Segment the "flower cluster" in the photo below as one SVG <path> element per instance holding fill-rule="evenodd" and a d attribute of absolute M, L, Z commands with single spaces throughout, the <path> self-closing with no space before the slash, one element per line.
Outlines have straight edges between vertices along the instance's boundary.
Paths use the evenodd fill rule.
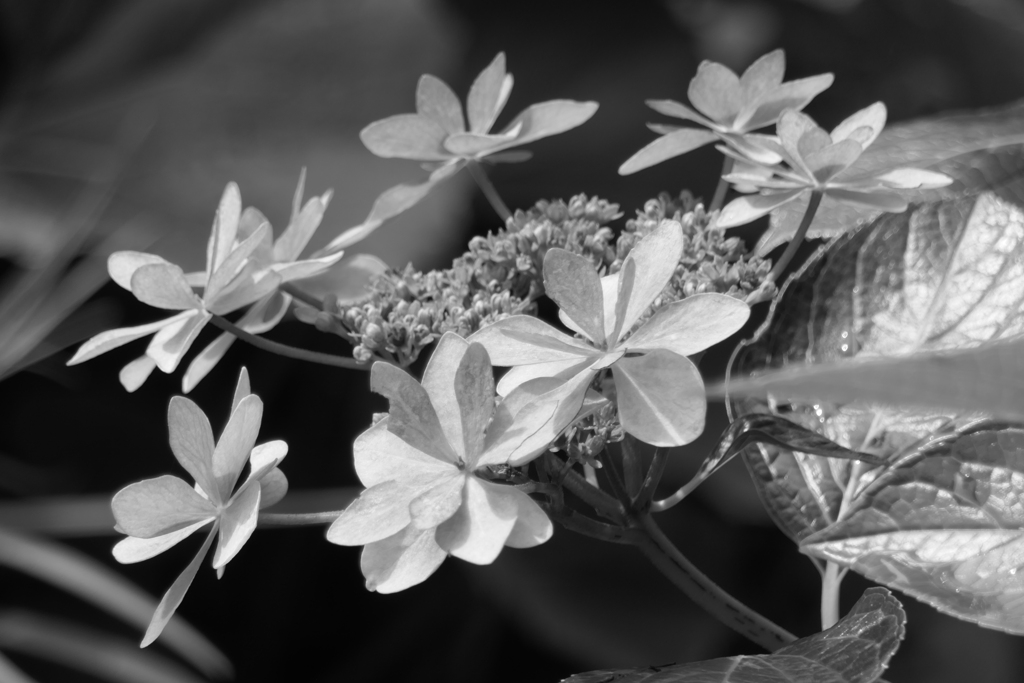
<path fill-rule="evenodd" d="M 402 271 L 389 271 L 376 279 L 369 300 L 356 306 L 326 306 L 327 311 L 297 310 L 299 318 L 342 336 L 354 343 L 354 357 L 366 361 L 382 350 L 395 355 L 403 365 L 413 361 L 423 349 L 448 331 L 467 336 L 483 326 L 514 314 L 533 312 L 533 302 L 544 293 L 542 271 L 544 256 L 550 248 L 562 248 L 587 257 L 599 271 L 605 272 L 615 259 L 612 230 L 606 224 L 620 216 L 618 205 L 580 194 L 569 201 L 541 201 L 527 211 L 517 211 L 505 229 L 470 240 L 468 251 L 454 260 L 452 268 L 421 273 L 410 266 Z"/>

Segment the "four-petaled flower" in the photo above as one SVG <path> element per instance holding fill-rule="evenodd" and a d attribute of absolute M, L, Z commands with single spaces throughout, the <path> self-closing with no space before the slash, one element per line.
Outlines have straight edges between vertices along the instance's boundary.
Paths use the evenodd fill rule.
<path fill-rule="evenodd" d="M 543 379 L 525 384 L 496 405 L 492 367 L 484 348 L 449 332 L 443 336 L 428 363 L 421 385 L 401 369 L 378 361 L 371 370 L 371 388 L 390 399 L 390 415 L 356 438 L 353 448 L 356 472 L 367 488 L 328 529 L 327 540 L 342 545 L 364 545 L 360 564 L 369 589 L 389 594 L 420 583 L 433 573 L 448 554 L 476 564 L 491 564 L 504 546 L 526 548 L 545 542 L 552 534 L 552 525 L 543 510 L 524 491 L 489 480 L 489 466 L 524 464 L 544 451 L 580 410 L 573 394 L 584 395 L 587 384 Z"/>
<path fill-rule="evenodd" d="M 543 260 L 545 292 L 560 306 L 559 319 L 584 339 L 574 338 L 532 316 L 511 316 L 478 331 L 468 339 L 484 345 L 496 366 L 513 366 L 498 385 L 499 394 L 537 376 L 589 382 L 601 369 L 611 367 L 622 429 L 657 447 L 687 444 L 702 433 L 706 409 L 703 382 L 696 367 L 687 357 L 729 337 L 743 326 L 749 315 L 749 306 L 734 298 L 714 293 L 694 295 L 659 308 L 630 335 L 631 330 L 651 306 L 671 279 L 684 247 L 681 225 L 667 220 L 632 248 L 619 273 L 600 278 L 589 260 L 561 249 L 550 249 Z"/>
<path fill-rule="evenodd" d="M 277 503 L 287 492 L 287 479 L 277 466 L 287 454 L 287 443 L 277 440 L 254 446 L 262 418 L 262 401 L 250 391 L 247 372 L 243 368 L 234 396 L 229 421 L 216 444 L 208 418 L 195 403 L 183 397 L 174 397 L 170 402 L 168 416 L 171 448 L 177 460 L 195 480 L 195 487 L 178 477 L 167 475 L 134 483 L 120 490 L 113 498 L 112 507 L 118 531 L 129 535 L 113 548 L 114 557 L 121 563 L 134 563 L 148 559 L 170 548 L 204 526 L 211 525 L 201 549 L 163 597 L 141 642 L 144 647 L 156 639 L 179 605 L 216 536 L 213 564 L 220 577 L 226 564 L 236 555 L 255 529 L 259 509 Z M 251 471 L 244 482 L 236 488 L 240 474 L 248 462 Z"/>
<path fill-rule="evenodd" d="M 431 173 L 428 182 L 417 185 L 398 185 L 386 191 L 379 197 L 364 224 L 372 229 L 385 220 L 409 208 L 425 196 L 435 184 L 451 176 L 470 163 L 523 161 L 529 158 L 530 152 L 509 149 L 570 130 L 586 122 L 598 108 L 598 103 L 567 100 L 553 100 L 529 106 L 515 117 L 500 133 L 490 133 L 491 129 L 506 103 L 513 85 L 513 76 L 506 73 L 505 54 L 500 52 L 491 63 L 479 74 L 470 88 L 465 110 L 449 86 L 435 76 L 423 75 L 419 81 L 416 94 L 416 113 L 395 115 L 372 123 L 361 131 L 360 136 L 366 147 L 378 157 L 420 160 Z"/>
<path fill-rule="evenodd" d="M 130 392 L 143 384 L 155 367 L 166 373 L 172 373 L 212 315 L 227 314 L 254 303 L 259 302 L 243 319 L 245 329 L 265 331 L 276 324 L 287 308 L 283 300 L 272 296 L 282 282 L 323 272 L 343 256 L 342 252 L 304 261 L 294 261 L 294 255 L 301 251 L 323 213 L 328 195 L 312 200 L 274 244 L 270 225 L 259 211 L 251 208 L 243 212 L 237 184 L 229 183 L 221 199 L 207 247 L 206 271 L 186 274 L 177 266 L 156 255 L 132 251 L 115 252 L 108 258 L 108 271 L 113 281 L 131 292 L 142 302 L 158 308 L 182 311 L 167 319 L 139 326 L 105 331 L 86 341 L 67 363 L 73 366 L 142 337 L 154 335 L 144 355 L 125 366 L 120 373 L 120 382 Z M 190 368 L 183 383 L 186 393 L 210 370 L 228 346 L 218 339 Z M 193 289 L 202 289 L 201 297 Z"/>
<path fill-rule="evenodd" d="M 751 133 L 775 123 L 785 109 L 801 109 L 833 83 L 833 74 L 827 73 L 783 83 L 785 60 L 784 51 L 779 49 L 762 56 L 740 76 L 721 64 L 705 60 L 699 65 L 697 73 L 689 85 L 688 96 L 693 108 L 672 100 L 648 100 L 647 105 L 662 114 L 691 121 L 705 127 L 697 128 L 649 124 L 650 129 L 663 134 L 636 153 L 620 167 L 619 174 L 630 174 L 701 147 L 716 140 L 721 140 L 753 159 L 770 164 L 779 162 L 780 156 L 765 142 L 766 136 Z"/>
<path fill-rule="evenodd" d="M 911 168 L 898 168 L 867 175 L 838 178 L 877 137 L 885 125 L 886 109 L 883 103 L 878 102 L 850 116 L 829 133 L 822 129 L 807 115 L 791 109 L 782 113 L 777 126 L 778 142 L 768 142 L 787 165 L 768 166 L 725 147 L 719 149 L 741 162 L 735 171 L 723 177 L 742 191 L 760 190 L 762 194 L 754 194 L 737 198 L 724 207 L 716 223 L 719 228 L 738 226 L 760 217 L 808 192 L 817 192 L 841 201 L 864 205 L 887 212 L 901 212 L 907 208 L 907 201 L 895 189 L 928 189 L 946 186 L 953 181 L 950 177 L 937 172 Z"/>

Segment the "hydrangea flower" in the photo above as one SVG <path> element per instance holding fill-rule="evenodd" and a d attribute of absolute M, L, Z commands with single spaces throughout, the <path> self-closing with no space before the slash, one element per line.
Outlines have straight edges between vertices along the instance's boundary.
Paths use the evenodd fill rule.
<path fill-rule="evenodd" d="M 243 367 L 234 395 L 229 421 L 216 444 L 208 418 L 195 403 L 183 397 L 172 397 L 168 413 L 171 450 L 178 461 L 195 480 L 194 487 L 179 477 L 167 475 L 134 483 L 120 490 L 113 498 L 112 507 L 118 530 L 128 536 L 113 547 L 113 555 L 120 563 L 134 563 L 148 559 L 172 547 L 203 527 L 210 526 L 206 538 L 196 556 L 167 591 L 158 606 L 142 642 L 143 648 L 156 639 L 177 609 L 216 537 L 213 564 L 220 578 L 226 564 L 236 555 L 255 529 L 259 509 L 273 505 L 287 492 L 287 480 L 278 466 L 287 453 L 287 443 L 277 440 L 254 446 L 261 422 L 263 406 L 258 396 L 251 394 L 247 371 Z M 248 477 L 236 489 L 236 484 L 247 462 L 251 468 Z"/>
<path fill-rule="evenodd" d="M 294 195 L 290 223 L 275 241 L 269 222 L 256 208 L 248 207 L 239 214 L 241 200 L 236 187 L 227 198 L 230 204 L 227 208 L 228 215 L 237 216 L 237 239 L 243 241 L 257 230 L 267 225 L 266 236 L 251 256 L 254 266 L 268 269 L 278 277 L 281 283 L 310 278 L 324 273 L 338 263 L 345 253 L 337 249 L 325 255 L 319 254 L 300 261 L 299 256 L 319 226 L 332 195 L 331 190 L 302 204 L 305 180 L 304 168 Z M 242 329 L 253 334 L 263 334 L 274 328 L 282 320 L 292 301 L 289 294 L 276 289 L 255 302 L 235 324 Z M 183 392 L 188 393 L 213 369 L 237 338 L 232 334 L 224 332 L 193 359 L 183 377 Z M 336 293 L 344 300 L 351 300 L 353 291 L 366 283 L 366 277 L 349 281 L 347 291 Z M 202 286 L 202 273 L 188 275 L 190 280 Z M 360 236 L 354 236 L 349 232 L 344 246 L 354 243 Z"/>
<path fill-rule="evenodd" d="M 428 579 L 448 554 L 476 564 L 491 564 L 504 546 L 526 548 L 545 542 L 552 534 L 552 524 L 536 502 L 515 487 L 490 481 L 488 467 L 500 465 L 521 466 L 544 451 L 575 417 L 588 387 L 585 382 L 564 383 L 545 379 L 526 384 L 496 404 L 492 366 L 482 345 L 469 343 L 454 333 L 444 334 L 427 365 L 421 385 L 399 368 L 378 361 L 371 370 L 371 388 L 389 398 L 390 414 L 356 439 L 353 450 L 357 474 L 366 489 L 328 529 L 327 540 L 340 545 L 364 545 L 360 563 L 368 588 L 385 594 L 402 590 Z"/>
<path fill-rule="evenodd" d="M 685 245 L 680 223 L 667 220 L 633 247 L 618 273 L 600 278 L 589 260 L 560 249 L 549 249 L 544 261 L 545 292 L 560 306 L 559 319 L 582 338 L 575 338 L 532 316 L 510 316 L 478 331 L 468 339 L 484 345 L 496 366 L 513 366 L 498 385 L 499 394 L 536 377 L 553 377 L 578 383 L 581 377 L 588 383 L 604 368 L 611 368 L 622 429 L 655 446 L 675 446 L 689 443 L 703 431 L 706 406 L 703 383 L 696 367 L 687 357 L 729 337 L 743 326 L 749 315 L 749 306 L 730 296 L 714 293 L 698 294 L 660 307 L 631 334 L 631 330 L 655 302 L 672 277 Z"/>
<path fill-rule="evenodd" d="M 898 168 L 875 174 L 838 179 L 838 175 L 850 167 L 879 134 L 885 125 L 887 110 L 881 101 L 852 114 L 829 133 L 821 128 L 807 115 L 792 109 L 783 112 L 777 125 L 778 143 L 769 142 L 786 165 L 763 165 L 756 159 L 726 148 L 719 148 L 742 163 L 734 172 L 723 177 L 742 191 L 760 190 L 760 194 L 753 194 L 737 198 L 724 207 L 717 221 L 717 227 L 725 228 L 746 224 L 809 192 L 816 191 L 841 201 L 865 205 L 882 211 L 901 212 L 907 208 L 907 202 L 895 189 L 928 189 L 946 186 L 953 180 L 942 173 L 912 168 Z"/>
<path fill-rule="evenodd" d="M 704 127 L 698 128 L 649 124 L 650 129 L 662 134 L 623 163 L 619 170 L 622 175 L 630 174 L 719 140 L 740 151 L 748 157 L 766 163 L 776 163 L 781 159 L 770 145 L 764 145 L 766 136 L 751 133 L 775 123 L 785 109 L 802 109 L 817 95 L 829 87 L 835 78 L 829 73 L 783 83 L 785 58 L 783 50 L 779 49 L 760 57 L 740 77 L 722 64 L 706 60 L 701 63 L 688 88 L 688 96 L 693 108 L 672 100 L 648 100 L 647 105 L 661 114 L 691 121 Z"/>
<path fill-rule="evenodd" d="M 567 100 L 553 100 L 532 105 L 520 113 L 500 132 L 492 133 L 491 129 L 506 104 L 513 85 L 513 76 L 507 73 L 504 53 L 500 53 L 477 77 L 471 86 L 464 110 L 457 97 L 447 84 L 432 75 L 423 75 L 419 81 L 416 94 L 416 113 L 395 115 L 372 123 L 361 131 L 360 136 L 366 147 L 377 156 L 421 161 L 431 173 L 427 182 L 419 185 L 399 185 L 388 190 L 378 199 L 365 224 L 373 226 L 409 208 L 425 196 L 435 184 L 450 177 L 468 164 L 486 160 L 490 162 L 514 162 L 527 160 L 531 153 L 510 149 L 575 128 L 588 120 L 597 111 L 598 103 Z"/>

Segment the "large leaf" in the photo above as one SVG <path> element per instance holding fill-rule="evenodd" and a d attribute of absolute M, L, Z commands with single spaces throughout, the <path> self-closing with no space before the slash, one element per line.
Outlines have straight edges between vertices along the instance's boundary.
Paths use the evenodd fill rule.
<path fill-rule="evenodd" d="M 874 580 L 907 593 L 948 614 L 988 627 L 1024 635 L 1024 572 L 1018 571 L 1024 563 L 1024 510 L 1019 503 L 1024 467 L 1024 427 L 982 420 L 951 435 L 935 439 L 885 469 L 856 496 L 839 522 L 805 539 L 800 548 L 803 552 L 847 566 Z"/>
<path fill-rule="evenodd" d="M 788 282 L 754 341 L 737 352 L 731 371 L 739 390 L 751 374 L 852 359 L 907 358 L 922 354 L 956 352 L 1020 333 L 1024 326 L 1024 212 L 990 193 L 924 204 L 900 215 L 885 215 L 842 236 L 820 251 Z M 924 410 L 865 402 L 840 404 L 820 400 L 792 401 L 785 393 L 773 393 L 769 402 L 755 394 L 731 407 L 739 413 L 775 413 L 818 431 L 848 449 L 873 452 L 891 461 L 941 430 L 948 432 L 973 417 L 963 410 Z M 850 479 L 850 461 L 825 461 L 813 456 L 761 444 L 759 455 L 748 449 L 746 459 L 768 511 L 783 530 L 797 541 L 836 522 Z M 878 375 L 881 387 L 913 381 L 904 374 Z M 923 376 L 916 385 L 918 393 L 935 390 Z M 998 384 L 1001 371 L 989 370 L 986 380 Z M 950 382 L 944 392 L 972 391 Z"/>
<path fill-rule="evenodd" d="M 801 683 L 870 683 L 879 679 L 904 636 L 905 615 L 898 601 L 886 589 L 872 588 L 867 590 L 849 613 L 830 629 L 799 640 L 769 655 L 729 657 L 687 664 L 614 671 L 596 671 L 578 674 L 567 679 L 562 683 Z"/>
<path fill-rule="evenodd" d="M 837 181 L 872 175 L 892 168 L 908 166 L 942 172 L 954 178 L 954 183 L 942 189 L 906 191 L 900 194 L 913 203 L 959 197 L 987 189 L 1005 200 L 1024 206 L 1024 188 L 1021 183 L 1024 172 L 1024 100 L 1009 106 L 969 113 L 962 113 L 887 127 L 851 167 L 836 177 Z M 808 238 L 833 237 L 879 215 L 879 211 L 870 207 L 842 203 L 826 196 L 808 233 Z M 772 215 L 771 226 L 758 244 L 757 253 L 765 254 L 794 235 L 807 205 L 807 197 L 778 208 Z"/>

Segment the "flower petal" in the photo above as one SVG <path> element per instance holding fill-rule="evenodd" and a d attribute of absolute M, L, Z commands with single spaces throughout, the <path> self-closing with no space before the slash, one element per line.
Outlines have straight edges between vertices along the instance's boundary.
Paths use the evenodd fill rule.
<path fill-rule="evenodd" d="M 681 223 L 664 219 L 659 226 L 637 243 L 625 259 L 635 264 L 634 277 L 625 278 L 626 268 L 621 271 L 616 302 L 616 319 L 613 333 L 609 339 L 609 347 L 615 344 L 620 337 L 629 332 L 637 320 L 647 310 L 669 282 L 681 257 L 684 244 Z"/>
<path fill-rule="evenodd" d="M 470 89 L 467 99 L 467 113 L 470 131 L 474 133 L 486 133 L 490 130 L 504 105 L 512 87 L 512 79 L 506 72 L 505 53 L 499 52 L 489 65 L 476 77 Z"/>
<path fill-rule="evenodd" d="M 132 361 L 123 367 L 119 374 L 119 380 L 124 388 L 130 393 L 135 391 L 148 379 L 156 365 L 155 361 L 146 354 Z"/>
<path fill-rule="evenodd" d="M 549 518 L 540 506 L 524 492 L 516 490 L 513 494 L 517 504 L 516 522 L 505 543 L 506 547 L 521 548 L 534 547 L 543 543 L 550 539 L 553 533 L 553 526 Z"/>
<path fill-rule="evenodd" d="M 314 197 L 309 200 L 297 215 L 293 217 L 289 224 L 274 243 L 273 248 L 273 259 L 278 262 L 287 262 L 297 259 L 320 224 L 328 205 L 331 195 L 329 191 L 321 197 Z"/>
<path fill-rule="evenodd" d="M 836 126 L 831 133 L 831 138 L 834 143 L 849 139 L 859 143 L 864 150 L 871 145 L 883 129 L 887 118 L 887 111 L 883 102 L 877 102 L 855 113 Z"/>
<path fill-rule="evenodd" d="M 218 207 L 208 243 L 207 253 L 206 276 L 205 283 L 209 281 L 215 271 L 227 256 L 235 242 L 239 222 L 242 211 L 240 192 L 236 183 L 230 181 L 226 186 Z"/>
<path fill-rule="evenodd" d="M 785 69 L 785 57 L 783 49 L 776 49 L 760 57 L 746 69 L 740 77 L 739 82 L 745 111 L 751 103 L 759 102 L 779 87 L 783 80 Z"/>
<path fill-rule="evenodd" d="M 905 211 L 908 206 L 908 200 L 893 191 L 883 190 L 860 191 L 837 188 L 828 188 L 824 194 L 837 200 L 865 206 L 883 211 L 897 213 Z"/>
<path fill-rule="evenodd" d="M 582 358 L 578 357 L 560 360 L 516 366 L 509 369 L 497 384 L 496 390 L 499 395 L 507 398 L 516 389 L 525 383 L 533 379 L 544 378 L 554 379 L 563 381 L 575 376 L 585 368 L 594 363 L 594 356 Z"/>
<path fill-rule="evenodd" d="M 780 206 L 795 199 L 806 191 L 805 187 L 800 189 L 787 190 L 756 195 L 749 195 L 736 198 L 723 207 L 715 226 L 722 229 L 742 225 L 748 223 L 769 213 Z"/>
<path fill-rule="evenodd" d="M 489 483 L 471 475 L 466 480 L 463 491 L 462 504 L 454 515 L 438 527 L 435 538 L 438 545 L 454 556 L 472 563 L 483 565 L 492 563 L 500 553 L 515 524 L 518 507 L 514 488 Z"/>
<path fill-rule="evenodd" d="M 169 533 L 145 539 L 130 536 L 123 539 L 116 544 L 112 550 L 113 557 L 121 564 L 131 564 L 143 561 L 162 553 L 180 542 L 202 527 L 215 519 L 211 517 Z"/>
<path fill-rule="evenodd" d="M 363 486 L 371 487 L 392 479 L 400 479 L 405 480 L 427 476 L 440 477 L 454 470 L 454 466 L 449 462 L 435 457 L 416 449 L 388 430 L 389 418 L 374 425 L 357 437 L 353 445 L 353 454 L 355 469 Z"/>
<path fill-rule="evenodd" d="M 258 396 L 251 394 L 242 399 L 232 412 L 228 422 L 217 442 L 212 458 L 211 468 L 221 500 L 225 501 L 229 499 L 240 474 L 249 458 L 258 435 L 263 413 L 263 403 Z"/>
<path fill-rule="evenodd" d="M 795 170 L 810 178 L 812 174 L 803 161 L 803 152 L 801 146 L 802 141 L 806 147 L 808 140 L 818 141 L 815 148 L 819 148 L 832 141 L 828 134 L 815 123 L 812 118 L 801 112 L 791 109 L 787 109 L 781 114 L 777 124 L 777 132 L 780 142 Z"/>
<path fill-rule="evenodd" d="M 157 332 L 167 326 L 175 324 L 195 314 L 190 310 L 178 314 L 170 318 L 139 326 L 109 330 L 96 335 L 82 344 L 71 359 L 67 361 L 67 365 L 74 365 L 88 360 L 133 341 Z"/>
<path fill-rule="evenodd" d="M 401 531 L 411 522 L 410 504 L 416 497 L 424 492 L 421 487 L 414 487 L 398 481 L 391 480 L 366 489 L 342 513 L 330 526 L 326 536 L 328 541 L 335 544 L 349 546 L 364 545 L 385 539 Z"/>
<path fill-rule="evenodd" d="M 261 486 L 253 483 L 242 488 L 236 493 L 220 516 L 219 534 L 213 560 L 213 569 L 220 569 L 233 559 L 251 536 L 257 524 L 261 493 Z"/>
<path fill-rule="evenodd" d="M 736 120 L 735 127 L 747 131 L 756 130 L 775 123 L 785 109 L 801 110 L 816 96 L 831 86 L 834 81 L 834 74 L 826 73 L 783 83 L 760 102 L 753 111 L 744 110 Z"/>
<path fill-rule="evenodd" d="M 472 133 L 460 133 L 449 136 L 444 143 L 444 148 L 454 155 L 462 157 L 475 157 L 483 155 L 496 148 L 507 147 L 509 142 L 515 140 L 521 130 L 521 123 L 512 129 L 496 134 Z"/>
<path fill-rule="evenodd" d="M 514 140 L 505 143 L 491 152 L 496 152 L 510 147 L 522 145 L 567 131 L 581 125 L 591 118 L 598 108 L 598 103 L 589 101 L 583 102 L 568 100 L 553 100 L 532 105 L 516 116 L 504 130 L 509 131 L 519 128 L 519 132 Z"/>
<path fill-rule="evenodd" d="M 712 129 L 720 129 L 719 125 L 693 110 L 693 109 L 683 104 L 673 100 L 652 100 L 646 100 L 647 106 L 664 115 L 691 121 Z M 653 124 L 648 124 L 649 127 Z"/>
<path fill-rule="evenodd" d="M 147 348 L 146 353 L 155 361 L 158 368 L 165 373 L 173 372 L 211 316 L 208 312 L 192 310 L 176 322 L 165 326 L 154 336 Z"/>
<path fill-rule="evenodd" d="M 448 554 L 436 544 L 434 529 L 418 530 L 410 525 L 392 536 L 365 546 L 361 556 L 360 564 L 368 590 L 387 594 L 397 592 L 421 583 L 436 571 Z"/>
<path fill-rule="evenodd" d="M 749 318 L 750 310 L 748 305 L 733 297 L 716 293 L 705 293 L 691 296 L 658 309 L 635 333 L 620 345 L 627 349 L 665 349 L 682 356 L 690 356 L 726 339 L 740 330 Z"/>
<path fill-rule="evenodd" d="M 605 344 L 605 330 L 603 294 L 599 275 L 590 259 L 559 248 L 552 248 L 546 252 L 543 263 L 543 273 L 545 292 L 578 327 L 586 337 L 600 347 Z"/>
<path fill-rule="evenodd" d="M 341 260 L 345 254 L 342 250 L 325 256 L 279 264 L 275 264 L 272 268 L 280 277 L 282 282 L 287 282 L 309 278 L 325 272 Z"/>
<path fill-rule="evenodd" d="M 218 315 L 227 314 L 254 303 L 274 293 L 281 283 L 281 276 L 269 268 L 262 268 L 254 262 L 249 262 L 235 278 L 230 282 L 214 297 L 205 299 L 209 311 Z"/>
<path fill-rule="evenodd" d="M 270 243 L 271 235 L 271 228 L 269 222 L 264 222 L 256 231 L 235 247 L 214 271 L 203 294 L 203 301 L 209 306 L 218 299 L 218 295 L 224 290 L 231 281 L 241 274 L 243 268 L 255 251 L 262 246 Z"/>
<path fill-rule="evenodd" d="M 779 163 L 784 159 L 783 150 L 780 143 L 773 136 L 761 135 L 752 133 L 738 134 L 729 133 L 721 136 L 728 145 L 740 152 L 742 156 L 755 162 L 771 166 Z"/>
<path fill-rule="evenodd" d="M 171 398 L 168 409 L 169 443 L 175 457 L 180 464 L 207 495 L 216 494 L 217 489 L 212 467 L 212 463 L 215 447 L 212 429 L 205 413 L 191 400 L 183 397 L 176 396 Z"/>
<path fill-rule="evenodd" d="M 187 394 L 210 372 L 223 357 L 235 340 L 234 335 L 226 332 L 221 334 L 198 354 L 190 363 L 182 379 L 182 391 Z"/>
<path fill-rule="evenodd" d="M 178 266 L 168 263 L 153 263 L 138 267 L 131 276 L 131 289 L 136 298 L 150 306 L 171 310 L 183 310 L 199 308 L 202 304 L 185 279 L 183 271 Z"/>
<path fill-rule="evenodd" d="M 390 406 L 387 429 L 415 449 L 452 464 L 458 459 L 442 428 L 436 412 L 425 389 L 403 370 L 387 363 L 377 362 L 372 366 L 370 380 L 371 390 L 388 398 Z"/>
<path fill-rule="evenodd" d="M 620 166 L 617 172 L 621 175 L 628 175 L 647 168 L 667 160 L 687 153 L 718 139 L 718 135 L 711 131 L 698 128 L 679 128 L 652 141 L 635 153 Z"/>
<path fill-rule="evenodd" d="M 448 476 L 438 481 L 428 489 L 419 493 L 409 504 L 409 512 L 413 526 L 420 529 L 435 528 L 455 514 L 462 502 L 462 490 L 466 481 L 466 475 L 460 471 L 454 471 Z"/>
<path fill-rule="evenodd" d="M 417 113 L 440 124 L 449 134 L 465 132 L 465 124 L 462 107 L 457 97 L 448 85 L 441 80 L 431 75 L 425 74 L 420 77 L 417 85 L 416 98 Z"/>
<path fill-rule="evenodd" d="M 698 67 L 697 73 L 689 84 L 688 97 L 692 105 L 715 122 L 726 125 L 730 124 L 743 106 L 743 96 L 739 79 L 735 73 L 723 65 L 709 60 L 703 60 Z"/>
<path fill-rule="evenodd" d="M 469 343 L 453 332 L 446 332 L 438 343 L 429 359 L 423 375 L 422 384 L 437 415 L 442 430 L 448 442 L 459 457 L 465 459 L 463 427 L 459 402 L 456 391 L 455 377 L 460 365 L 469 347 Z"/>
<path fill-rule="evenodd" d="M 215 525 L 208 535 L 198 553 L 165 594 L 158 605 L 140 646 L 144 648 L 156 640 L 177 609 L 194 578 L 202 561 L 208 552 L 217 529 Z"/>
<path fill-rule="evenodd" d="M 372 294 L 371 288 L 373 281 L 388 269 L 387 264 L 377 257 L 367 254 L 356 254 L 345 258 L 320 275 L 295 283 L 300 289 L 314 296 L 322 298 L 330 294 L 336 296 L 340 305 L 353 305 L 365 302 Z"/>
<path fill-rule="evenodd" d="M 861 154 L 863 149 L 859 143 L 849 138 L 805 155 L 804 160 L 807 166 L 813 173 L 816 180 L 820 183 L 826 182 L 853 164 Z"/>
<path fill-rule="evenodd" d="M 282 440 L 274 440 L 255 446 L 252 450 L 249 459 L 251 472 L 248 479 L 261 478 L 266 473 L 279 465 L 288 454 L 288 444 Z"/>
<path fill-rule="evenodd" d="M 140 538 L 150 538 L 172 532 L 202 520 L 210 520 L 216 513 L 216 509 L 183 480 L 170 474 L 130 484 L 114 494 L 111 505 L 118 529 L 128 535 Z"/>
<path fill-rule="evenodd" d="M 696 366 L 686 358 L 666 350 L 659 349 L 637 357 L 623 357 L 612 368 L 616 387 L 619 415 L 623 429 L 646 443 L 663 447 L 684 445 L 696 439 L 703 432 L 706 410 L 706 402 L 703 383 Z"/>
<path fill-rule="evenodd" d="M 569 359 L 579 360 L 594 355 L 598 351 L 571 337 L 533 316 L 521 315 L 514 315 L 482 328 L 468 338 L 466 341 L 480 343 L 485 347 L 494 366 L 511 366 Z"/>
<path fill-rule="evenodd" d="M 259 483 L 261 488 L 260 507 L 261 510 L 272 506 L 284 498 L 287 493 L 289 486 L 286 475 L 278 468 L 274 467 L 259 479 Z"/>
<path fill-rule="evenodd" d="M 458 405 L 464 443 L 465 461 L 470 468 L 483 450 L 485 438 L 485 431 L 494 411 L 495 393 L 493 370 L 487 353 L 484 347 L 478 343 L 472 343 L 462 357 L 454 377 L 454 391 Z"/>
<path fill-rule="evenodd" d="M 425 161 L 442 161 L 450 158 L 451 154 L 443 148 L 443 143 L 448 134 L 439 123 L 418 114 L 399 114 L 372 123 L 360 131 L 360 138 L 369 151 L 382 158 L 401 158 Z"/>
<path fill-rule="evenodd" d="M 914 168 L 897 168 L 878 175 L 874 179 L 889 187 L 896 189 L 934 189 L 947 186 L 953 182 L 952 178 L 942 173 Z"/>
<path fill-rule="evenodd" d="M 110 255 L 107 262 L 108 272 L 112 280 L 123 288 L 131 291 L 131 277 L 138 268 L 147 265 L 160 264 L 173 265 L 157 255 L 135 251 L 118 251 Z"/>

